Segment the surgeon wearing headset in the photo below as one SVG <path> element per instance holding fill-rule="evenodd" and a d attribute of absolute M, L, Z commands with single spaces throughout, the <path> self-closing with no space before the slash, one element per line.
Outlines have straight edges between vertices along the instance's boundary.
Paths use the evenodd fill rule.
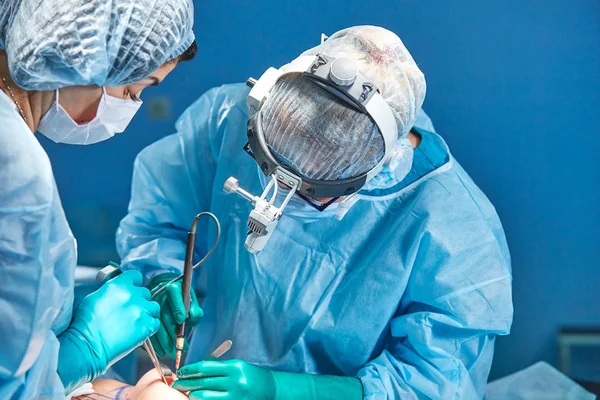
<path fill-rule="evenodd" d="M 512 320 L 510 257 L 502 227 L 493 206 L 453 157 L 421 108 L 425 94 L 425 78 L 398 37 L 386 29 L 366 26 L 344 29 L 280 69 L 270 69 L 257 81 L 220 87 L 208 91 L 178 119 L 177 132 L 144 149 L 136 159 L 129 213 L 121 223 L 116 240 L 126 268 L 141 270 L 149 280 L 180 273 L 189 222 L 198 211 L 210 210 L 221 219 L 223 240 L 196 283 L 205 296 L 202 305 L 204 315 L 192 337 L 186 362 L 174 387 L 189 392 L 192 399 L 286 400 L 291 399 L 467 399 L 482 398 L 491 365 L 496 335 L 508 335 Z M 172 355 L 175 341 L 174 323 L 163 325 L 156 336 L 166 354 Z M 213 349 L 229 338 L 234 344 L 223 360 L 205 359 Z M 213 228 L 205 223 L 206 240 L 196 242 L 197 258 L 211 247 Z"/>
<path fill-rule="evenodd" d="M 97 143 L 124 131 L 141 105 L 141 93 L 146 87 L 157 85 L 181 62 L 193 58 L 197 50 L 193 32 L 193 6 L 191 0 L 114 0 L 5 0 L 0 3 L 0 208 L 0 338 L 0 399 L 64 399 L 66 394 L 92 380 L 154 333 L 159 327 L 159 305 L 150 299 L 150 291 L 142 286 L 142 274 L 134 271 L 124 273 L 84 299 L 78 309 L 73 310 L 74 273 L 77 260 L 76 244 L 64 214 L 48 157 L 34 134 L 38 131 L 55 142 L 82 145 Z"/>

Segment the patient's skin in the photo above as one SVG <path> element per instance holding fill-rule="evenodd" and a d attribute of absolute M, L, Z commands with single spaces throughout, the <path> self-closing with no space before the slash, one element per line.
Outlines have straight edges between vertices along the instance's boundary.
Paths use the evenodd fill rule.
<path fill-rule="evenodd" d="M 188 398 L 183 393 L 171 388 L 162 382 L 157 371 L 153 368 L 141 378 L 135 386 L 130 386 L 114 380 L 97 380 L 93 382 L 93 388 L 96 393 L 77 397 L 75 399 L 88 400 L 151 400 L 155 399 L 176 400 L 183 400 Z"/>

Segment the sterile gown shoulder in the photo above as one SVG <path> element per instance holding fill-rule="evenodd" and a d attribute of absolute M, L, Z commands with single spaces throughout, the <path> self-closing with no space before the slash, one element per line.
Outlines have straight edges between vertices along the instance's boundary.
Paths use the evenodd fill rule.
<path fill-rule="evenodd" d="M 249 90 L 244 84 L 232 84 L 214 88 L 209 90 L 185 110 L 176 123 L 177 133 L 166 137 L 150 145 L 140 152 L 136 160 L 136 165 L 155 162 L 158 155 L 162 158 L 170 158 L 164 156 L 163 151 L 186 152 L 177 154 L 178 158 L 184 158 L 188 155 L 200 154 L 199 159 L 209 163 L 215 161 L 222 149 L 219 141 L 222 137 L 224 127 L 232 122 L 230 120 L 232 112 L 242 118 L 247 116 L 247 108 L 245 103 Z M 209 155 L 208 161 L 203 159 Z M 171 144 L 177 143 L 174 148 Z"/>
<path fill-rule="evenodd" d="M 177 132 L 148 146 L 136 157 L 132 182 L 132 196 L 127 215 L 121 222 L 116 237 L 116 246 L 122 258 L 122 268 L 143 270 L 146 283 L 160 273 L 180 271 L 185 253 L 185 238 L 193 217 L 201 210 L 207 210 L 210 206 L 217 160 L 221 151 L 228 149 L 222 145 L 223 127 L 231 123 L 229 113 L 237 113 L 241 121 L 247 114 L 245 102 L 249 89 L 241 84 L 213 88 L 205 93 L 184 112 L 176 122 Z M 206 220 L 200 220 L 200 230 L 206 224 Z M 163 224 L 169 225 L 172 229 L 163 229 Z"/>
<path fill-rule="evenodd" d="M 3 283 L 0 287 L 0 307 L 3 322 L 0 326 L 0 336 L 2 340 L 0 355 L 0 398 L 39 398 L 41 392 L 48 398 L 64 398 L 64 388 L 56 372 L 58 349 L 57 335 L 67 327 L 71 316 L 73 296 L 72 286 L 76 259 L 76 246 L 61 206 L 49 159 L 40 144 L 19 115 L 8 97 L 0 93 L 0 185 L 0 272 Z"/>
<path fill-rule="evenodd" d="M 14 206 L 40 207 L 49 206 L 53 200 L 54 190 L 54 180 L 50 162 L 45 152 L 33 134 L 20 116 L 11 106 L 7 111 L 5 101 L 9 101 L 0 93 L 0 106 L 4 106 L 0 111 L 0 116 L 3 122 L 0 128 L 0 162 L 2 166 L 0 172 L 2 179 L 2 203 L 7 207 L 10 203 Z M 24 192 L 30 195 L 19 197 L 10 195 Z"/>

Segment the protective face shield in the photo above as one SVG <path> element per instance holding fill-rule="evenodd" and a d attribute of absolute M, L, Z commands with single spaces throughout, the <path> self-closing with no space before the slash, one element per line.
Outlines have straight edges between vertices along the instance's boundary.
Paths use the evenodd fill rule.
<path fill-rule="evenodd" d="M 59 90 L 56 91 L 56 98 L 53 104 L 40 122 L 38 131 L 56 143 L 84 145 L 97 143 L 108 139 L 119 133 L 124 132 L 143 102 L 108 96 L 103 86 L 103 93 L 95 117 L 89 123 L 77 124 L 59 103 Z"/>
<path fill-rule="evenodd" d="M 296 194 L 317 210 L 322 211 L 342 197 L 346 197 L 338 206 L 340 218 L 358 198 L 354 195 L 384 168 L 394 168 L 399 165 L 398 160 L 404 153 L 401 148 L 396 121 L 390 108 L 379 92 L 378 88 L 360 73 L 354 60 L 346 58 L 334 58 L 319 54 L 315 56 L 302 56 L 279 69 L 269 68 L 258 81 L 250 78 L 247 83 L 252 89 L 247 100 L 250 114 L 247 133 L 248 141 L 244 148 L 256 161 L 264 175 L 271 179 L 260 198 L 251 194 L 240 188 L 237 180 L 233 176 L 226 181 L 224 189 L 226 193 L 235 193 L 252 202 L 254 207 L 248 219 L 249 232 L 244 247 L 253 254 L 262 250 L 270 237 L 292 196 Z M 384 157 L 372 169 L 358 176 L 332 181 L 309 179 L 281 164 L 268 147 L 262 127 L 261 107 L 265 104 L 270 92 L 280 78 L 288 74 L 298 73 L 315 83 L 315 90 L 326 90 L 359 112 L 366 114 L 374 121 L 382 135 L 385 147 Z M 287 195 L 280 205 L 276 205 L 277 189 L 279 185 L 288 189 Z M 275 192 L 269 201 L 265 199 L 273 187 Z M 326 203 L 318 202 L 322 198 L 332 199 Z M 399 172 L 406 173 L 402 167 Z"/>

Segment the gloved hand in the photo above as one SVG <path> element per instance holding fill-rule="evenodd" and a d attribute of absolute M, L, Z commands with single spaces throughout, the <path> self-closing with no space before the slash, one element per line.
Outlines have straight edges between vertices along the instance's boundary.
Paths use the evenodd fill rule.
<path fill-rule="evenodd" d="M 189 396 L 191 400 L 317 400 L 362 400 L 363 396 L 362 384 L 357 378 L 332 376 L 291 373 L 273 371 L 238 360 L 231 360 L 222 362 L 210 360 L 184 366 L 178 372 L 178 379 L 172 387 L 183 392 L 190 391 Z"/>
<path fill-rule="evenodd" d="M 187 320 L 182 295 L 182 282 L 180 280 L 169 285 L 159 294 L 154 298 L 159 304 L 161 309 L 160 314 L 160 327 L 157 333 L 151 339 L 153 345 L 158 356 L 161 357 L 167 356 L 174 360 L 176 351 L 176 325 L 186 321 L 186 331 L 198 324 L 203 315 L 203 311 L 200 306 L 193 290 L 191 290 L 191 299 L 189 313 Z M 167 273 L 156 277 L 149 283 L 149 288 L 153 293 L 179 275 L 177 274 Z M 187 338 L 184 347 L 184 351 L 187 351 Z"/>
<path fill-rule="evenodd" d="M 150 300 L 150 291 L 142 286 L 143 277 L 139 271 L 126 271 L 103 285 L 101 288 L 84 298 L 79 307 L 74 313 L 74 317 L 68 329 L 58 336 L 60 344 L 58 366 L 58 373 L 68 393 L 83 383 L 89 382 L 104 372 L 113 364 L 132 351 L 158 330 L 160 323 L 158 319 L 160 308 L 156 302 Z"/>

